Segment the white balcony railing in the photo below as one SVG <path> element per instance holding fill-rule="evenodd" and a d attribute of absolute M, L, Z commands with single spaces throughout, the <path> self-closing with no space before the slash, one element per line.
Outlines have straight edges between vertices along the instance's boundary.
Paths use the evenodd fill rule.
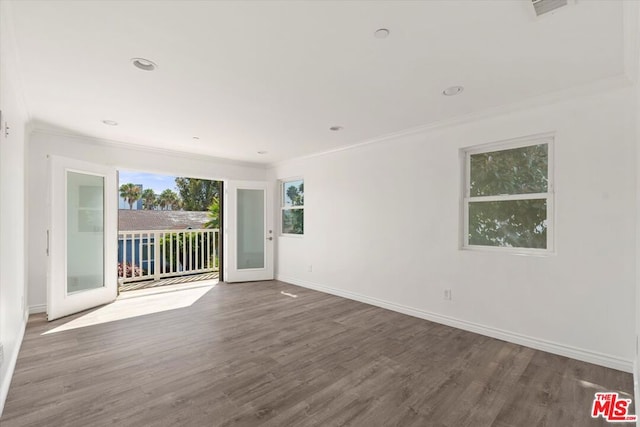
<path fill-rule="evenodd" d="M 157 280 L 162 278 L 218 271 L 219 267 L 219 259 L 217 250 L 219 234 L 219 229 L 190 229 L 186 230 L 158 230 L 118 231 L 118 260 L 119 264 L 118 273 L 120 283 L 125 283 L 146 280 Z"/>

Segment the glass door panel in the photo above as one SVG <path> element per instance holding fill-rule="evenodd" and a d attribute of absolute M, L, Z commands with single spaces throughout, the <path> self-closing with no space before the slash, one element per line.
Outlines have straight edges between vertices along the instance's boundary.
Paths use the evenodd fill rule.
<path fill-rule="evenodd" d="M 237 245 L 237 269 L 265 268 L 265 245 L 264 190 L 248 189 L 237 189 L 237 218 L 238 230 L 237 234 L 238 238 Z"/>
<path fill-rule="evenodd" d="M 272 208 L 274 203 L 271 199 L 272 187 L 271 183 L 255 181 L 229 181 L 226 187 L 224 207 L 225 228 L 224 239 L 225 257 L 224 280 L 228 282 L 237 282 L 271 280 L 274 276 L 273 258 L 274 244 Z"/>
<path fill-rule="evenodd" d="M 67 171 L 67 294 L 104 287 L 104 177 Z"/>

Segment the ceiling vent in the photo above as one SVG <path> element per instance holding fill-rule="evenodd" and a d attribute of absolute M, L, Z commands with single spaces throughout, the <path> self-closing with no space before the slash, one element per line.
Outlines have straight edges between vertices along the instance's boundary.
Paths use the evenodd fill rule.
<path fill-rule="evenodd" d="M 553 11 L 568 4 L 568 0 L 532 0 L 532 3 L 535 10 L 537 17 L 542 15 Z"/>

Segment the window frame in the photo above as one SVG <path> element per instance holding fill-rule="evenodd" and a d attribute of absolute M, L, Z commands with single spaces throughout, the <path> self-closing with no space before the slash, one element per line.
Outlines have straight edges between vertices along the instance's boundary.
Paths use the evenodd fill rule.
<path fill-rule="evenodd" d="M 140 256 L 140 263 L 147 262 L 147 263 L 154 262 L 153 256 L 154 254 L 153 246 L 156 242 L 149 242 L 149 237 L 146 238 L 147 242 L 142 242 L 142 248 Z M 146 248 L 146 252 L 147 256 L 146 259 L 144 258 L 145 250 Z"/>
<path fill-rule="evenodd" d="M 554 153 L 555 135 L 552 131 L 548 133 L 540 134 L 506 140 L 485 144 L 466 147 L 460 149 L 460 156 L 462 164 L 461 195 L 461 230 L 460 249 L 471 251 L 494 252 L 510 254 L 540 256 L 555 255 L 555 210 L 554 206 L 555 186 L 554 174 L 555 164 Z M 534 248 L 489 246 L 469 244 L 469 202 L 516 200 L 541 200 L 546 199 L 547 217 L 547 245 L 546 249 Z M 497 151 L 508 150 L 543 144 L 547 144 L 548 165 L 547 172 L 547 193 L 540 193 L 514 194 L 490 196 L 479 196 L 471 197 L 470 192 L 471 164 L 471 155 Z"/>
<path fill-rule="evenodd" d="M 280 207 L 279 224 L 279 235 L 283 237 L 304 238 L 306 226 L 303 225 L 303 232 L 301 234 L 289 233 L 285 233 L 283 229 L 283 219 L 285 210 L 303 210 L 303 223 L 304 225 L 304 211 L 306 200 L 302 206 L 285 206 L 285 199 L 284 188 L 285 184 L 290 182 L 299 181 L 305 182 L 304 177 L 300 176 L 296 176 L 292 177 L 283 178 L 278 180 L 279 184 L 279 203 Z"/>

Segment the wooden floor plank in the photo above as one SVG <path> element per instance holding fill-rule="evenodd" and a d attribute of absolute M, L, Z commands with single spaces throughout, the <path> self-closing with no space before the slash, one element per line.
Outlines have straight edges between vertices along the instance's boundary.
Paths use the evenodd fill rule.
<path fill-rule="evenodd" d="M 2 427 L 27 426 L 275 426 L 474 426 L 575 426 L 606 425 L 606 421 L 589 417 L 593 396 L 596 391 L 616 391 L 632 399 L 632 375 L 561 357 L 277 281 L 234 284 L 220 283 L 188 307 L 55 332 L 50 331 L 88 313 L 48 322 L 40 314 L 30 318 L 1 422 Z"/>

